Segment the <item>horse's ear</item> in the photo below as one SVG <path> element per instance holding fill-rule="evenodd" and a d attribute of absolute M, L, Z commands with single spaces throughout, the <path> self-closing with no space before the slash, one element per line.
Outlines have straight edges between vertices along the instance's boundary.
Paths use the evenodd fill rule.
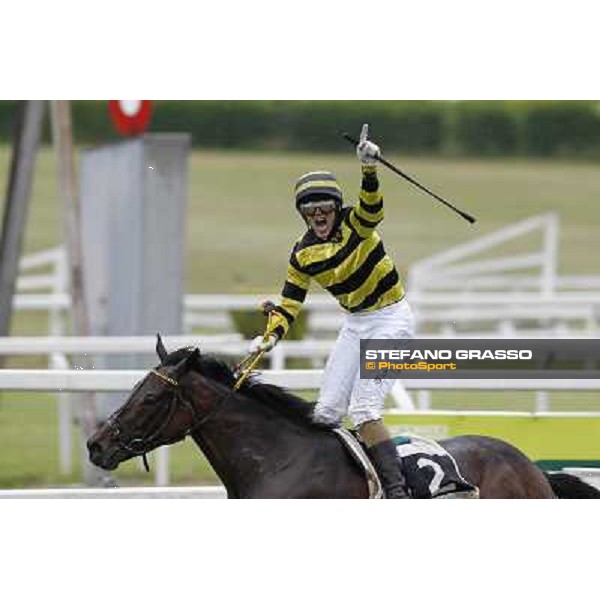
<path fill-rule="evenodd" d="M 168 355 L 168 353 L 163 343 L 159 332 L 157 335 L 156 351 L 161 362 L 161 364 L 163 364 Z"/>
<path fill-rule="evenodd" d="M 197 347 L 175 365 L 173 373 L 173 376 L 177 378 L 194 369 L 196 361 L 200 358 L 200 352 Z"/>
<path fill-rule="evenodd" d="M 192 367 L 194 363 L 198 361 L 200 358 L 200 352 L 198 348 L 196 347 L 189 355 L 186 359 L 186 364 L 188 367 Z"/>

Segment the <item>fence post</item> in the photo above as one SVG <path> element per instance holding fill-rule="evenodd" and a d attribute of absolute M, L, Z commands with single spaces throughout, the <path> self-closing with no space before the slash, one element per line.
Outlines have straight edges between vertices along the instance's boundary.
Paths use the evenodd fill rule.
<path fill-rule="evenodd" d="M 549 411 L 550 403 L 549 399 L 549 395 L 547 391 L 540 390 L 535 392 L 535 412 L 545 412 Z"/>
<path fill-rule="evenodd" d="M 542 293 L 548 297 L 552 296 L 557 290 L 557 271 L 559 238 L 559 220 L 556 214 L 552 213 L 546 215 L 544 233 L 544 247 L 543 252 L 544 256 L 544 260 L 542 268 Z"/>
<path fill-rule="evenodd" d="M 155 485 L 160 486 L 168 486 L 170 481 L 169 472 L 169 450 L 168 446 L 162 446 L 155 451 L 156 463 L 156 468 Z"/>
<path fill-rule="evenodd" d="M 60 473 L 64 475 L 68 475 L 72 473 L 73 466 L 72 459 L 72 433 L 71 429 L 72 423 L 72 406 L 70 393 L 57 393 L 58 407 L 59 451 L 59 465 Z M 50 355 L 50 365 L 51 369 L 68 369 L 69 365 L 66 357 L 63 353 L 55 352 Z"/>
<path fill-rule="evenodd" d="M 428 390 L 418 390 L 417 395 L 417 404 L 418 410 L 430 410 L 431 404 L 431 392 Z"/>
<path fill-rule="evenodd" d="M 277 345 L 273 349 L 270 354 L 271 361 L 270 362 L 272 369 L 283 370 L 285 367 L 285 357 L 286 359 L 285 351 L 282 345 Z"/>

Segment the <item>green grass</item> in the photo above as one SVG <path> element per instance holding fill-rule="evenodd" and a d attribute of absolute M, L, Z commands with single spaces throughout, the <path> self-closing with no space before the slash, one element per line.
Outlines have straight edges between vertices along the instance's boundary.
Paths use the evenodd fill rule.
<path fill-rule="evenodd" d="M 392 155 L 388 158 L 433 189 L 478 217 L 478 224 L 470 225 L 387 170 L 381 170 L 382 187 L 386 201 L 386 216 L 382 226 L 386 246 L 403 270 L 418 259 L 541 212 L 556 211 L 561 217 L 561 272 L 570 274 L 598 272 L 598 261 L 595 249 L 600 231 L 600 170 L 595 163 L 523 159 L 500 160 L 409 158 Z M 293 208 L 292 190 L 295 179 L 305 171 L 323 168 L 336 172 L 350 202 L 355 197 L 359 184 L 359 169 L 353 155 L 196 151 L 190 157 L 186 251 L 186 288 L 188 292 L 278 292 L 292 242 L 303 230 L 303 224 Z M 40 150 L 37 162 L 32 201 L 25 239 L 26 252 L 44 249 L 61 242 L 62 221 L 51 149 Z M 9 150 L 0 146 L 0 180 L 6 181 L 9 164 Z"/>
<path fill-rule="evenodd" d="M 598 242 L 600 231 L 600 169 L 593 163 L 530 159 L 492 160 L 414 158 L 391 155 L 387 157 L 428 186 L 479 218 L 477 225 L 471 226 L 391 173 L 381 170 L 382 187 L 386 201 L 386 218 L 381 228 L 386 246 L 403 272 L 414 261 L 521 219 L 549 211 L 557 211 L 561 218 L 560 270 L 562 274 L 598 273 Z M 186 289 L 188 293 L 226 292 L 254 292 L 275 296 L 280 291 L 292 242 L 303 230 L 303 224 L 293 208 L 292 190 L 295 179 L 305 171 L 326 168 L 336 173 L 350 201 L 355 197 L 359 183 L 359 169 L 353 154 L 336 155 L 199 151 L 192 153 L 190 165 L 186 251 Z M 0 487 L 69 484 L 80 480 L 78 464 L 73 477 L 59 475 L 55 398 L 46 394 L 23 394 L 3 393 L 0 397 Z M 39 152 L 25 242 L 25 252 L 41 250 L 60 243 L 62 236 L 62 218 L 56 184 L 54 159 L 51 150 L 46 147 Z M 433 395 L 433 408 L 502 408 L 527 411 L 533 407 L 533 394 L 475 393 L 449 393 Z M 178 483 L 215 482 L 215 475 L 190 441 L 177 446 L 172 451 L 173 480 Z M 552 394 L 552 408 L 567 410 L 598 409 L 598 394 Z M 43 314 L 20 315 L 13 321 L 13 334 L 44 334 L 46 325 Z M 124 480 L 142 483 L 152 481 L 135 462 L 123 466 L 118 473 Z M 8 148 L 0 147 L 0 179 L 6 183 L 10 157 Z M 40 367 L 46 363 L 38 358 L 11 360 L 9 366 Z"/>
<path fill-rule="evenodd" d="M 0 488 L 32 486 L 48 486 L 69 485 L 81 481 L 80 449 L 81 438 L 79 430 L 74 424 L 72 428 L 72 439 L 73 475 L 60 474 L 57 428 L 57 403 L 55 397 L 47 394 L 4 393 L 0 397 Z M 191 441 L 187 440 L 171 448 L 171 476 L 179 483 L 215 483 L 217 479 L 210 466 Z M 120 481 L 133 482 L 140 485 L 151 484 L 155 475 L 146 473 L 135 459 L 119 467 L 118 476 Z"/>
<path fill-rule="evenodd" d="M 478 223 L 471 227 L 451 212 L 389 172 L 381 171 L 386 213 L 382 229 L 386 246 L 402 269 L 419 259 L 521 219 L 547 211 L 557 211 L 561 218 L 561 270 L 566 273 L 583 273 L 598 270 L 598 259 L 588 250 L 597 243 L 600 223 L 600 171 L 596 165 L 563 162 L 408 159 L 392 155 L 392 159 L 426 184 L 478 217 Z M 193 158 L 190 200 L 191 215 L 188 233 L 188 290 L 193 291 L 264 291 L 276 293 L 284 274 L 291 241 L 302 232 L 303 225 L 293 209 L 292 187 L 296 177 L 306 170 L 328 168 L 337 174 L 349 199 L 354 198 L 359 184 L 359 171 L 352 156 L 196 153 Z"/>

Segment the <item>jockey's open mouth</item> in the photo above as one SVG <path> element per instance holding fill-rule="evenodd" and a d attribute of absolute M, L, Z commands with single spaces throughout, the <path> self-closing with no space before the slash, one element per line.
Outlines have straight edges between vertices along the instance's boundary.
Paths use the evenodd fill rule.
<path fill-rule="evenodd" d="M 333 219 L 329 219 L 328 216 L 320 215 L 311 219 L 311 225 L 317 236 L 323 238 L 327 237 L 333 224 Z"/>
<path fill-rule="evenodd" d="M 310 226 L 318 237 L 325 240 L 331 232 L 335 221 L 335 203 L 329 200 L 309 204 L 304 208 L 303 212 Z"/>

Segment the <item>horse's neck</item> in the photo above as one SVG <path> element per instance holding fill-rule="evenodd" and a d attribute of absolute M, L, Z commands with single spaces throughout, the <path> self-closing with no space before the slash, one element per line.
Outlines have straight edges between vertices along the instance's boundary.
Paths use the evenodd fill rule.
<path fill-rule="evenodd" d="M 292 458 L 292 445 L 284 442 L 294 437 L 299 439 L 299 428 L 277 414 L 270 415 L 268 409 L 249 399 L 231 395 L 230 392 L 220 390 L 216 393 L 221 397 L 217 400 L 220 404 L 201 426 L 192 432 L 191 436 L 204 454 L 227 489 L 230 496 L 243 497 L 251 495 L 252 490 L 260 486 Z M 310 443 L 310 434 L 306 439 Z"/>

